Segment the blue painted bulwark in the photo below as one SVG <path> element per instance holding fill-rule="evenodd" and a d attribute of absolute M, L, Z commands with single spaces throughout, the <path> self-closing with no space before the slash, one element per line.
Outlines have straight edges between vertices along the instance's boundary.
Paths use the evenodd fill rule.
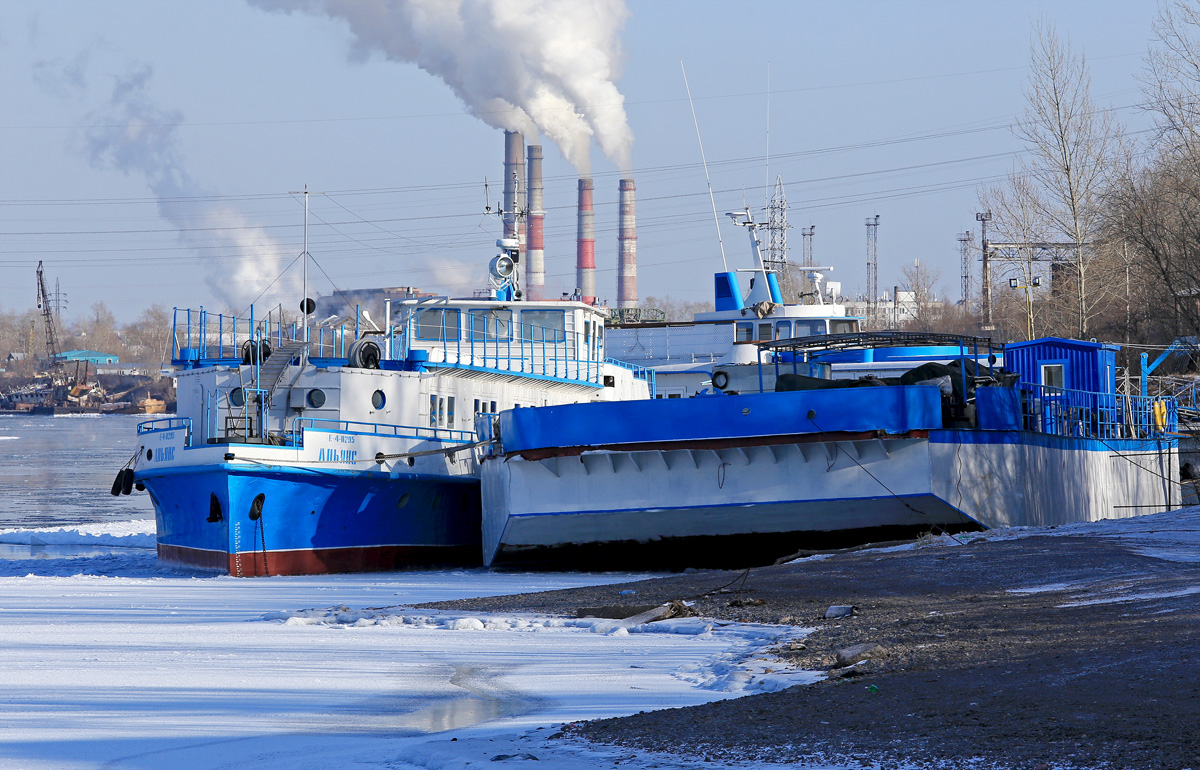
<path fill-rule="evenodd" d="M 715 283 L 715 311 L 741 310 L 745 307 L 737 278 L 734 272 L 715 273 L 714 279 Z"/>
<path fill-rule="evenodd" d="M 1012 388 L 981 387 L 976 390 L 977 425 L 980 430 L 1022 430 L 1022 424 L 1021 392 Z"/>
<path fill-rule="evenodd" d="M 1120 345 L 1049 337 L 1026 342 L 1012 343 L 1005 346 L 1005 368 L 1020 375 L 1021 382 L 1033 385 L 1048 385 L 1043 380 L 1043 365 L 1062 365 L 1064 379 L 1062 388 L 1104 394 L 1115 394 L 1116 366 L 1115 356 Z"/>
<path fill-rule="evenodd" d="M 546 448 L 714 440 L 760 436 L 846 432 L 855 433 L 876 431 L 892 434 L 942 428 L 941 398 L 938 388 L 926 386 L 895 386 L 885 387 L 766 393 L 685 399 L 575 404 L 504 411 L 500 414 L 501 436 L 506 453 Z"/>

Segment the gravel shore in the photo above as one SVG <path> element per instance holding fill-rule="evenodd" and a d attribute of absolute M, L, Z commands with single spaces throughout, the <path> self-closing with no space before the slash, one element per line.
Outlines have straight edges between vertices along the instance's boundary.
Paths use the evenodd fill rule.
<path fill-rule="evenodd" d="M 599 744 L 678 753 L 719 762 L 770 761 L 802 766 L 828 763 L 896 767 L 1200 769 L 1200 555 L 1189 542 L 1165 559 L 1134 537 L 1048 534 L 1014 539 L 976 537 L 966 544 L 932 543 L 903 550 L 868 550 L 813 558 L 745 573 L 702 571 L 625 584 L 441 603 L 429 606 L 462 610 L 547 612 L 574 616 L 581 607 L 621 604 L 652 604 L 687 599 L 698 614 L 717 619 L 814 627 L 804 642 L 773 653 L 792 666 L 829 672 L 826 680 L 777 692 L 576 725 L 567 732 Z M 838 664 L 837 653 L 857 645 L 873 645 L 866 660 L 848 667 Z M 852 616 L 826 620 L 830 605 L 854 605 Z"/>

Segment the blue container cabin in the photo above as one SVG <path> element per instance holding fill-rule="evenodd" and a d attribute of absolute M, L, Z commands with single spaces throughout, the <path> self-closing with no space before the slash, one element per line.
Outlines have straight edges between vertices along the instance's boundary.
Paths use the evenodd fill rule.
<path fill-rule="evenodd" d="M 1104 394 L 1114 394 L 1116 390 L 1116 355 L 1120 345 L 1050 337 L 1023 342 L 1005 344 L 1005 369 L 1020 375 L 1020 381 L 1027 384 Z"/>

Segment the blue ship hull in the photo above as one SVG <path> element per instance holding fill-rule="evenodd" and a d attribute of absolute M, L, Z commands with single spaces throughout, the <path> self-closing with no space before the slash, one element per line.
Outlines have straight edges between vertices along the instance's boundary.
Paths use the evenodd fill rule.
<path fill-rule="evenodd" d="M 224 464 L 138 471 L 137 480 L 145 485 L 155 505 L 159 559 L 166 564 L 226 572 L 236 576 L 275 575 L 390 570 L 422 565 L 481 564 L 479 487 L 477 479 L 401 473 L 372 474 L 267 466 L 252 469 Z"/>

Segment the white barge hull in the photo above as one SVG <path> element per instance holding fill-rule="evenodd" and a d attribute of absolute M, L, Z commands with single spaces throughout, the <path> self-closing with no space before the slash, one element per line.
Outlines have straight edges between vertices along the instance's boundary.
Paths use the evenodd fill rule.
<path fill-rule="evenodd" d="M 556 550 L 568 561 L 577 553 L 599 546 L 620 546 L 612 552 L 626 554 L 641 544 L 685 559 L 698 548 L 695 558 L 726 564 L 761 563 L 820 541 L 818 535 L 875 529 L 885 532 L 1051 525 L 1136 515 L 1178 505 L 1177 449 L 1165 442 L 1063 438 L 1022 431 L 928 431 L 926 436 L 806 441 L 736 447 L 583 452 L 575 456 L 491 458 L 482 467 L 484 561 L 488 564 L 553 559 Z"/>

